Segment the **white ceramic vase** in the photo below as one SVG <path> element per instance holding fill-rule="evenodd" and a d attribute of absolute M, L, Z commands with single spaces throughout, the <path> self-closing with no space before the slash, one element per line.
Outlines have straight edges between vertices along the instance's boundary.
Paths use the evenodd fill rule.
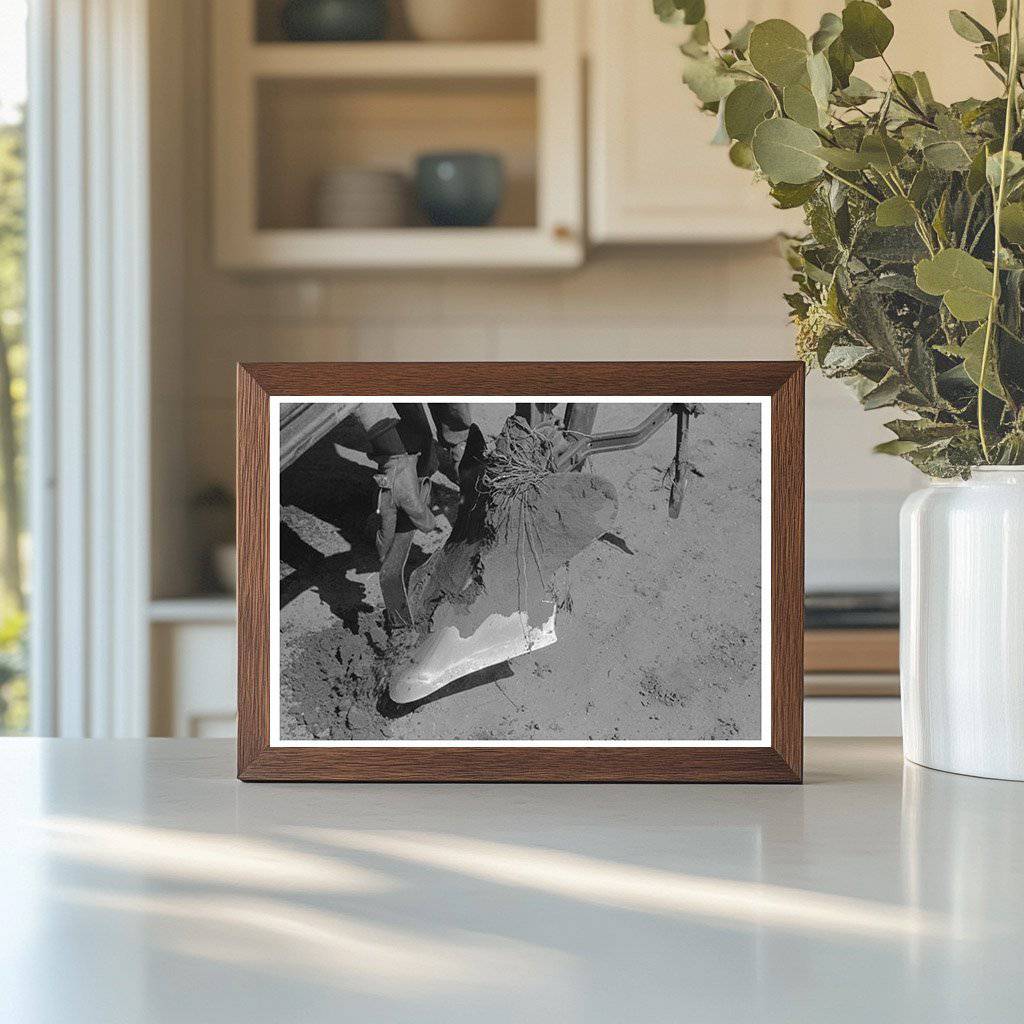
<path fill-rule="evenodd" d="M 909 496 L 901 511 L 901 621 L 900 658 L 904 753 L 908 759 L 922 765 L 956 773 L 1024 781 L 1024 467 L 985 467 L 975 469 L 970 480 L 937 481 Z"/>

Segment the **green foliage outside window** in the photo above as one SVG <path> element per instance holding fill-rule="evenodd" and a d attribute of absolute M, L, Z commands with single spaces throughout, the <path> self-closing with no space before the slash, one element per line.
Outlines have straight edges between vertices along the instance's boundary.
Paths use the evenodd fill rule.
<path fill-rule="evenodd" d="M 26 372 L 27 357 L 24 333 L 25 287 L 25 178 L 24 117 L 10 123 L 0 123 L 0 570 L 0 733 L 23 732 L 28 726 L 28 697 L 25 664 L 25 640 L 27 620 L 25 612 L 23 558 L 24 431 L 27 413 Z"/>

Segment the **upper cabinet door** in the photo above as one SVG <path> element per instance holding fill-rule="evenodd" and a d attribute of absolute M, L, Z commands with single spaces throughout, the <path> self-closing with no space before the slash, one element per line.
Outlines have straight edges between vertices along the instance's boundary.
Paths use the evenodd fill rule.
<path fill-rule="evenodd" d="M 778 211 L 770 204 L 765 183 L 753 183 L 750 173 L 731 166 L 725 147 L 709 145 L 716 128 L 714 119 L 698 111 L 696 102 L 682 82 L 678 46 L 689 35 L 688 27 L 661 24 L 654 14 L 650 0 L 589 0 L 587 19 L 589 41 L 589 233 L 592 242 L 693 242 L 754 240 L 801 228 L 801 211 Z M 901 0 L 886 11 L 897 29 L 888 56 L 896 69 L 928 71 L 936 98 L 947 102 L 973 95 L 982 98 L 997 94 L 998 83 L 973 56 L 973 46 L 954 35 L 945 10 L 920 0 Z M 713 35 L 739 27 L 748 19 L 786 18 L 810 35 L 825 10 L 841 12 L 843 0 L 725 0 L 709 4 Z M 990 25 L 993 17 L 989 0 L 969 0 L 956 4 Z M 858 74 L 875 82 L 888 76 L 878 60 L 859 65 Z"/>
<path fill-rule="evenodd" d="M 682 65 L 678 47 L 688 36 L 689 27 L 662 24 L 653 13 L 651 0 L 589 0 L 589 170 L 590 236 L 593 242 L 695 242 L 764 239 L 801 223 L 798 215 L 778 211 L 770 204 L 765 183 L 753 183 L 751 174 L 730 164 L 726 147 L 709 144 L 716 130 L 715 119 L 697 109 L 696 101 L 681 80 Z M 740 27 L 747 19 L 787 18 L 808 31 L 817 26 L 822 3 L 805 0 L 734 0 L 710 6 L 713 32 Z"/>

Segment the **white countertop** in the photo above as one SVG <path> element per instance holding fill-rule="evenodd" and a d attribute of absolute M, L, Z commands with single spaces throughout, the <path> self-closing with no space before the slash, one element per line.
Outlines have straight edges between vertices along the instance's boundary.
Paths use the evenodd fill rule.
<path fill-rule="evenodd" d="M 1024 1000 L 1024 785 L 947 775 L 904 764 L 894 740 L 810 740 L 804 787 L 707 786 L 243 785 L 233 780 L 234 745 L 223 741 L 68 741 L 0 740 L 0 1020 L 4 1024 L 274 1022 L 654 1022 L 1003 1022 L 1019 1019 Z"/>

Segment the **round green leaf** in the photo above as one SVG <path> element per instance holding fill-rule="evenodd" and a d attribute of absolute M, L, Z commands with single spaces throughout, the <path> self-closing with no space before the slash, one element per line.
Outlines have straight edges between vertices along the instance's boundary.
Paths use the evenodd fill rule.
<path fill-rule="evenodd" d="M 954 353 L 963 359 L 963 370 L 976 386 L 980 386 L 984 349 L 985 325 L 979 325 Z M 1005 402 L 1006 396 L 997 374 L 991 350 L 986 366 L 984 390 Z"/>
<path fill-rule="evenodd" d="M 821 142 L 815 132 L 786 118 L 773 118 L 758 125 L 753 135 L 752 148 L 758 164 L 765 176 L 773 183 L 801 184 L 812 181 L 820 175 L 826 163 L 817 153 Z"/>
<path fill-rule="evenodd" d="M 826 54 L 817 54 L 808 59 L 807 65 L 809 86 L 819 108 L 823 113 L 827 112 L 829 99 L 833 86 L 833 78 Z M 824 116 L 821 123 L 824 123 Z"/>
<path fill-rule="evenodd" d="M 826 13 L 821 16 L 819 28 L 811 37 L 812 53 L 818 54 L 827 49 L 841 34 L 843 27 L 842 19 L 834 13 Z"/>
<path fill-rule="evenodd" d="M 1024 203 L 1016 202 L 1005 205 L 1001 215 L 1001 235 L 1009 242 L 1016 244 L 1024 244 Z"/>
<path fill-rule="evenodd" d="M 850 105 L 857 105 L 875 98 L 880 94 L 868 83 L 856 76 L 851 75 L 847 86 L 839 93 L 843 102 Z"/>
<path fill-rule="evenodd" d="M 783 105 L 785 113 L 788 117 L 799 124 L 812 129 L 820 128 L 820 113 L 818 105 L 809 88 L 801 84 L 793 84 L 785 87 L 783 91 Z"/>
<path fill-rule="evenodd" d="M 675 5 L 683 11 L 685 24 L 690 25 L 695 25 L 704 20 L 706 12 L 705 5 L 705 0 L 683 0 Z"/>
<path fill-rule="evenodd" d="M 989 153 L 989 146 L 995 144 L 990 142 L 980 148 L 971 161 L 966 181 L 967 190 L 972 196 L 977 194 L 986 183 L 986 163 Z"/>
<path fill-rule="evenodd" d="M 875 224 L 881 228 L 913 225 L 916 221 L 916 211 L 910 200 L 902 196 L 893 196 L 880 203 L 875 212 Z"/>
<path fill-rule="evenodd" d="M 856 56 L 863 60 L 881 56 L 893 38 L 894 30 L 892 22 L 875 4 L 859 0 L 853 0 L 843 10 L 843 38 Z"/>
<path fill-rule="evenodd" d="M 705 16 L 705 0 L 653 0 L 654 11 L 661 21 L 668 23 L 682 22 L 688 25 L 694 25 L 700 22 Z"/>
<path fill-rule="evenodd" d="M 890 173 L 899 163 L 906 153 L 900 143 L 894 137 L 875 133 L 864 136 L 861 143 L 860 152 L 869 162 L 871 166 L 883 173 Z"/>
<path fill-rule="evenodd" d="M 899 71 L 893 73 L 892 78 L 893 82 L 897 89 L 898 97 L 901 101 L 904 97 L 916 102 L 919 98 L 917 94 L 917 84 L 913 76 Z"/>
<path fill-rule="evenodd" d="M 723 104 L 719 104 L 719 109 L 716 118 L 716 130 L 714 135 L 710 141 L 710 144 L 716 146 L 728 146 L 731 141 L 724 124 L 724 111 Z"/>
<path fill-rule="evenodd" d="M 923 146 L 922 152 L 925 160 L 930 164 L 938 169 L 950 171 L 960 171 L 969 169 L 971 165 L 971 159 L 968 155 L 962 143 L 955 141 L 940 141 Z"/>
<path fill-rule="evenodd" d="M 954 317 L 965 322 L 977 321 L 988 315 L 992 282 L 992 274 L 981 260 L 960 249 L 949 248 L 943 250 L 933 257 L 920 261 L 915 268 L 916 281 L 919 288 L 928 294 L 942 296 L 947 307 Z"/>
<path fill-rule="evenodd" d="M 725 100 L 724 109 L 725 127 L 730 137 L 740 142 L 749 143 L 752 139 L 755 128 L 772 112 L 775 102 L 769 88 L 761 82 L 746 82 L 737 86 Z"/>
<path fill-rule="evenodd" d="M 951 25 L 958 35 L 973 43 L 978 44 L 994 40 L 994 35 L 979 22 L 962 10 L 950 10 L 948 14 Z"/>
<path fill-rule="evenodd" d="M 757 164 L 751 147 L 748 143 L 741 141 L 736 141 L 731 146 L 729 152 L 729 158 L 732 164 L 738 167 L 748 170 L 757 170 Z"/>
<path fill-rule="evenodd" d="M 918 95 L 926 104 L 934 102 L 934 98 L 928 77 L 926 73 L 922 71 L 916 71 L 911 75 L 916 85 Z"/>
<path fill-rule="evenodd" d="M 664 22 L 668 23 L 677 19 L 677 10 L 673 0 L 653 0 L 653 6 L 655 14 Z"/>
<path fill-rule="evenodd" d="M 875 453 L 882 454 L 895 455 L 899 456 L 920 448 L 920 442 L 913 441 L 894 439 L 875 445 L 873 449 Z"/>
<path fill-rule="evenodd" d="M 827 50 L 828 61 L 836 87 L 843 90 L 849 85 L 855 65 L 854 57 L 842 34 L 838 39 L 834 40 Z"/>
<path fill-rule="evenodd" d="M 717 59 L 683 57 L 683 79 L 685 83 L 702 103 L 709 104 L 722 100 L 732 91 L 736 84 L 735 80 L 726 70 Z"/>
<path fill-rule="evenodd" d="M 871 166 L 870 162 L 867 157 L 858 152 L 830 146 L 828 147 L 820 147 L 815 151 L 816 155 L 825 160 L 829 165 L 845 171 L 854 171 L 866 169 Z"/>
<path fill-rule="evenodd" d="M 770 82 L 781 87 L 797 82 L 804 74 L 809 53 L 809 42 L 802 32 L 793 25 L 781 19 L 771 19 L 755 26 L 751 32 L 748 54 L 748 58 L 756 69 Z"/>
<path fill-rule="evenodd" d="M 986 163 L 986 177 L 993 190 L 998 189 L 1002 171 L 1002 150 L 997 150 L 988 156 Z M 1006 179 L 1008 183 L 1017 178 L 1024 170 L 1024 157 L 1019 153 L 1013 150 L 1009 150 L 1006 155 Z"/>
<path fill-rule="evenodd" d="M 750 36 L 755 24 L 753 21 L 747 21 L 742 27 L 731 34 L 728 43 L 722 48 L 741 54 L 746 52 L 749 46 Z"/>
<path fill-rule="evenodd" d="M 802 183 L 798 185 L 783 183 L 779 183 L 772 186 L 771 191 L 772 198 L 779 209 L 791 209 L 802 206 L 813 196 L 819 186 L 816 180 L 808 183 Z"/>

